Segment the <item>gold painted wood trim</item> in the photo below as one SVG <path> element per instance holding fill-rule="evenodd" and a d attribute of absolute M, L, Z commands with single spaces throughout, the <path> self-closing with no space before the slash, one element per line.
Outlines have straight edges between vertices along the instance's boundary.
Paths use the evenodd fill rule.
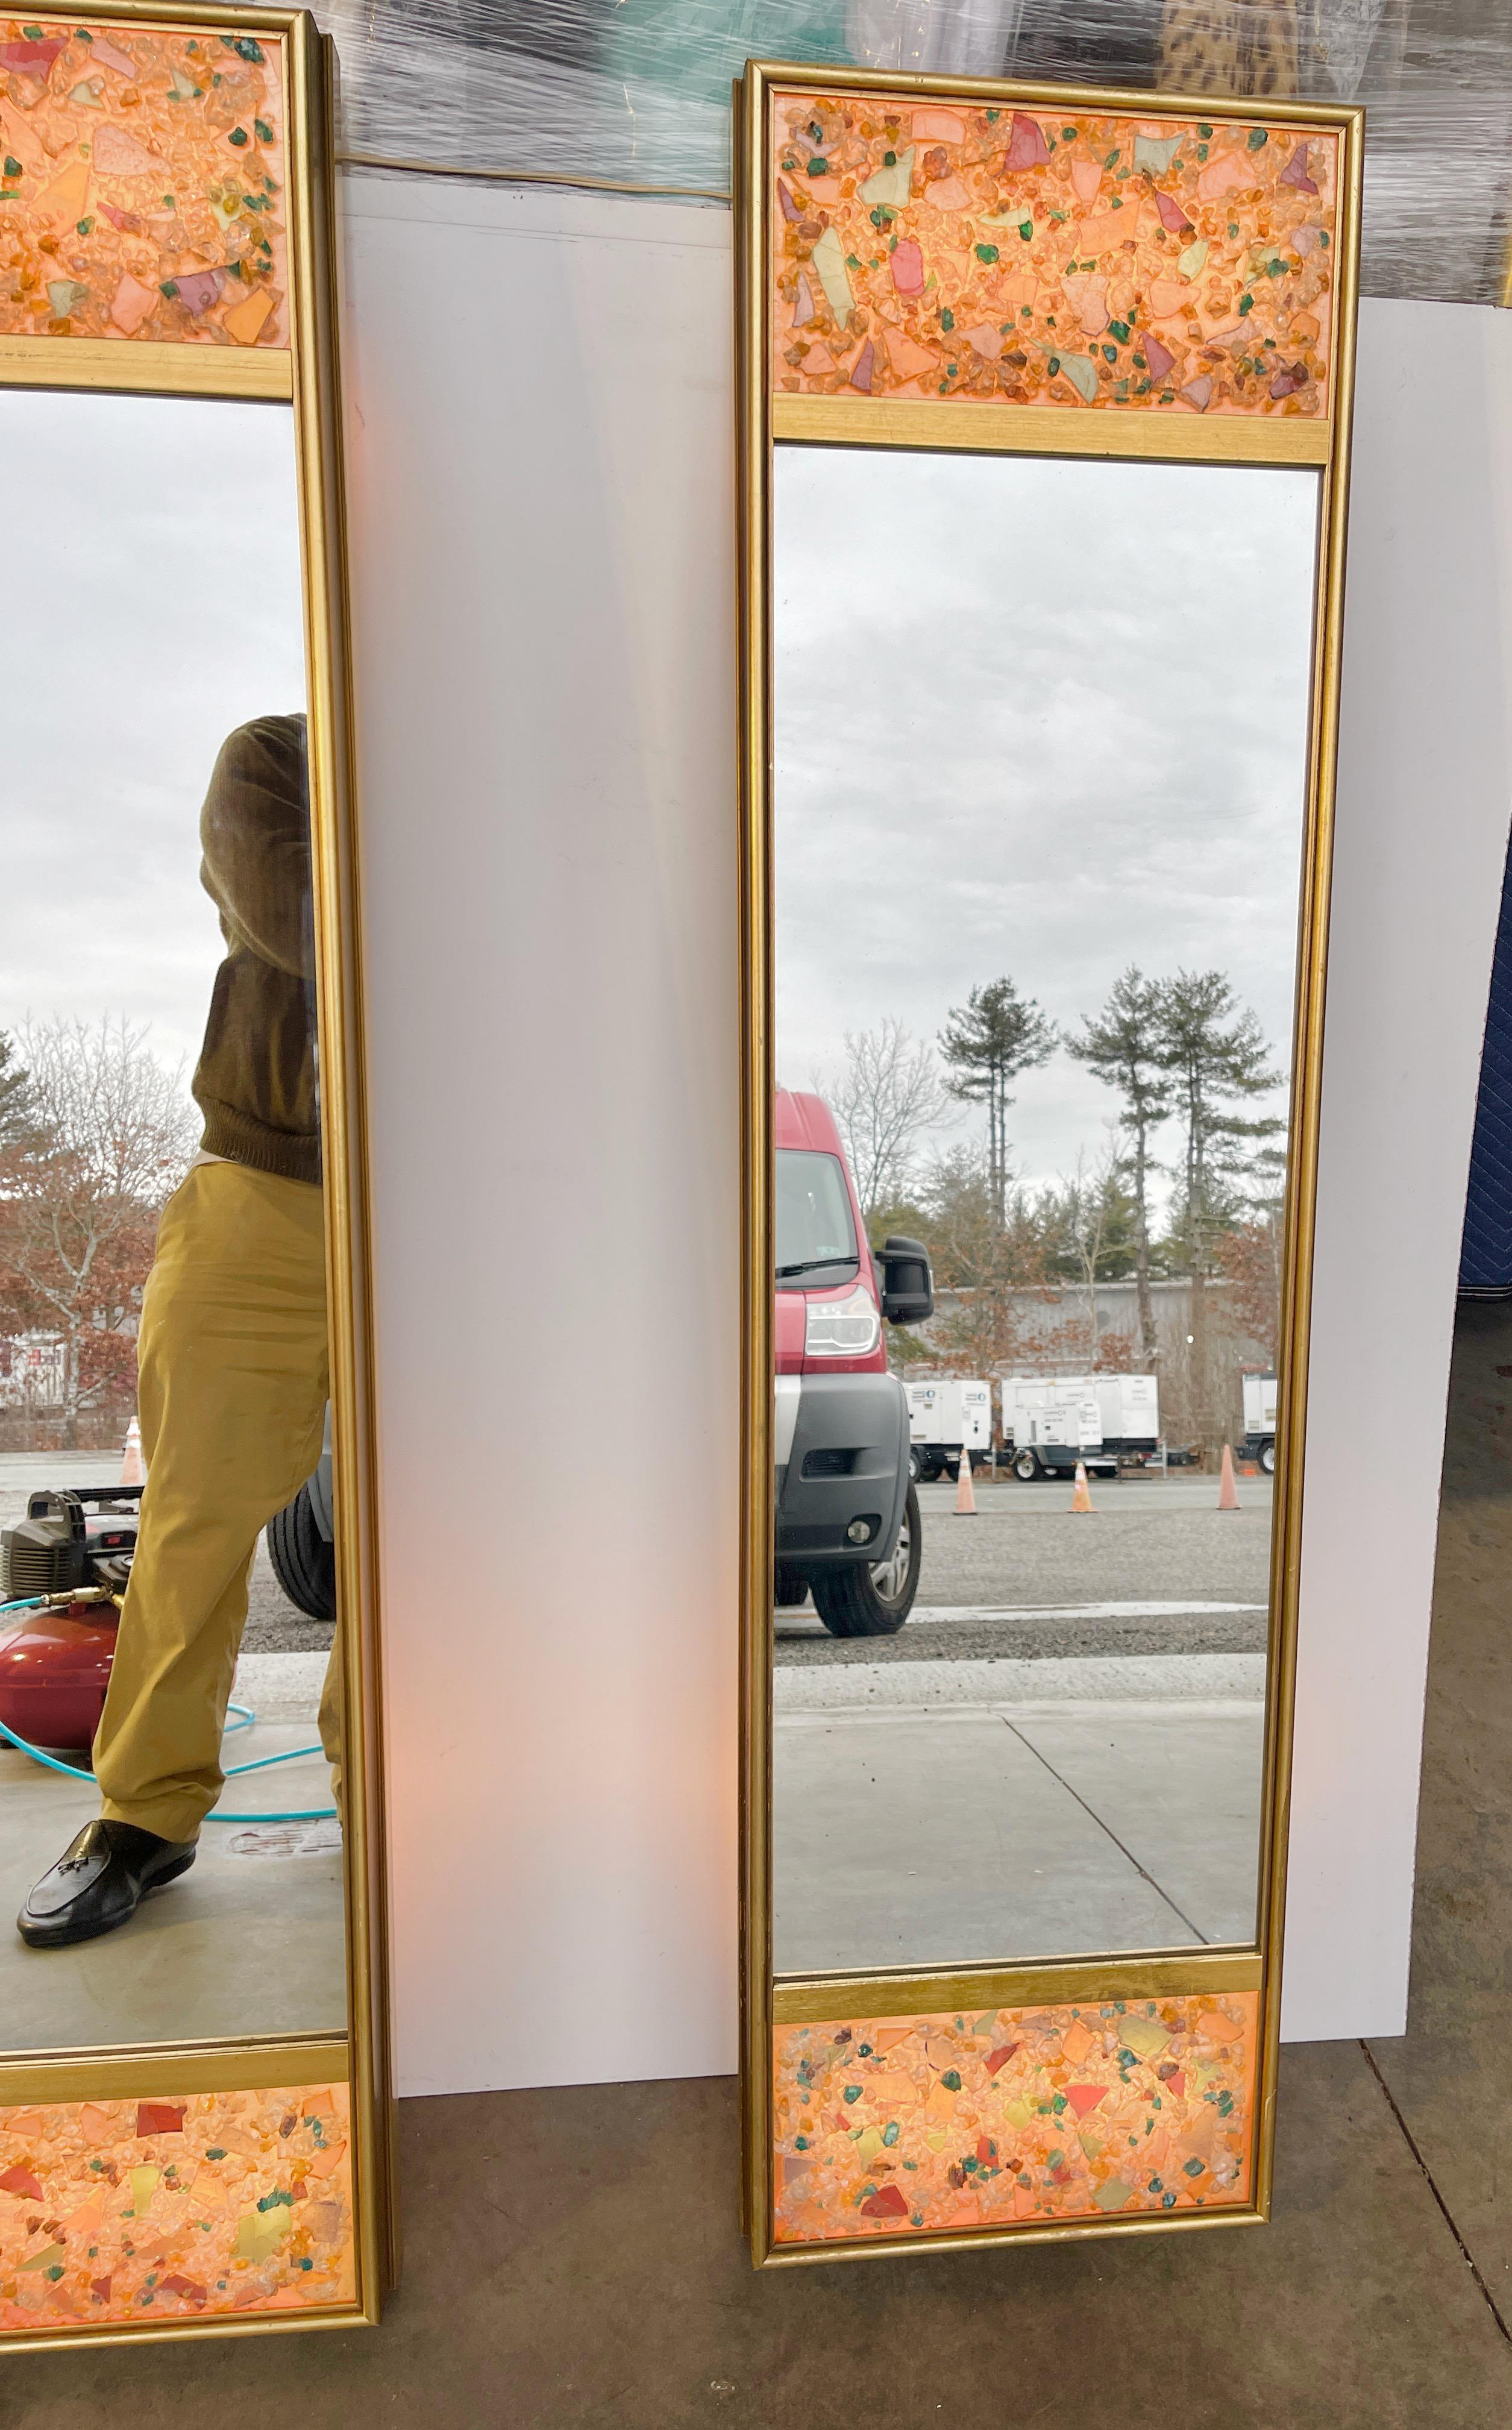
<path fill-rule="evenodd" d="M 773 2245 L 764 2256 L 763 2268 L 779 2269 L 862 2258 L 916 2257 L 924 2253 L 978 2251 L 984 2248 L 1067 2242 L 1088 2235 L 1124 2237 L 1264 2224 L 1267 2214 L 1254 2204 L 1179 2213 L 1152 2212 L 1055 2222 L 1016 2224 L 930 2233 L 916 2230 L 894 2236 L 875 2236 L 863 2239 L 836 2239 L 807 2245 Z"/>
<path fill-rule="evenodd" d="M 234 348 L 209 344 L 64 337 L 0 335 L 0 385 L 137 393 L 143 392 L 287 403 L 293 397 L 293 359 L 290 348 Z"/>
<path fill-rule="evenodd" d="M 1328 421 L 1238 416 L 1205 417 L 1188 411 L 1024 406 L 997 402 L 798 395 L 775 391 L 770 412 L 774 441 L 859 446 L 1204 462 L 1236 465 L 1323 465 L 1330 458 L 1331 434 Z"/>
<path fill-rule="evenodd" d="M 1174 90 L 983 78 L 940 73 L 896 71 L 789 60 L 750 59 L 744 79 L 758 88 L 760 97 L 776 91 L 821 93 L 835 92 L 893 92 L 940 100 L 955 97 L 990 103 L 1022 103 L 1030 108 L 1079 109 L 1101 116 L 1132 115 L 1145 122 L 1166 117 L 1224 120 L 1303 133 L 1314 128 L 1335 132 L 1349 125 L 1363 129 L 1363 106 L 1301 103 L 1288 98 L 1270 107 L 1266 96 L 1218 97 Z"/>
<path fill-rule="evenodd" d="M 1258 1949 L 1222 1950 L 1200 1948 L 1131 1956 L 1043 1961 L 931 1973 L 914 1970 L 893 1973 L 777 1978 L 772 1994 L 774 2024 L 845 2022 L 851 2020 L 1080 2004 L 1087 2005 L 1259 1990 L 1264 1964 Z"/>
<path fill-rule="evenodd" d="M 81 22 L 133 23 L 148 29 L 165 32 L 240 29 L 287 36 L 300 20 L 299 8 L 215 4 L 215 0 L 180 0 L 180 6 L 163 7 L 156 0 L 81 0 L 81 6 L 64 8 L 55 4 L 38 10 L 35 22 L 51 22 L 76 25 Z"/>
<path fill-rule="evenodd" d="M 164 2044 L 151 2050 L 63 2056 L 45 2055 L 0 2062 L 0 2106 L 100 2100 L 189 2096 L 212 2092 L 302 2087 L 350 2082 L 350 2052 L 345 2035 L 192 2045 Z"/>
<path fill-rule="evenodd" d="M 319 1025 L 322 1046 L 324 1189 L 339 1600 L 344 1706 L 348 2017 L 352 2049 L 354 2187 L 358 2296 L 364 2317 L 374 2323 L 399 2271 L 395 2193 L 377 1566 L 377 1518 L 365 1031 L 337 278 L 334 47 L 307 12 L 291 25 L 288 46 L 291 125 L 302 129 L 304 175 L 291 184 L 290 239 L 296 357 L 295 422 L 303 532 Z"/>
<path fill-rule="evenodd" d="M 143 2320 L 104 2323 L 73 2331 L 8 2333 L 0 2343 L 0 2354 L 37 2353 L 128 2343 L 167 2343 L 208 2337 L 235 2338 L 298 2331 L 350 2328 L 364 2324 L 366 2317 L 356 2305 L 306 2310 L 281 2309 L 274 2313 L 220 2315 L 183 2319 L 171 2325 L 158 2325 Z"/>
<path fill-rule="evenodd" d="M 739 720 L 737 742 L 740 942 L 739 971 L 742 1106 L 740 1221 L 740 1373 L 741 1417 L 739 1628 L 739 1869 L 742 2212 L 754 2263 L 759 2264 L 768 2244 L 773 2200 L 772 2113 L 772 1608 L 773 1564 L 769 1439 L 773 1315 L 771 1288 L 773 1007 L 768 741 L 771 729 L 771 669 L 767 643 L 771 531 L 766 411 L 765 197 L 762 102 L 748 81 L 734 93 L 736 294 L 752 302 L 737 311 L 737 431 Z"/>
<path fill-rule="evenodd" d="M 1256 2207 L 1269 2216 L 1273 2180 L 1300 1595 L 1306 1412 L 1345 588 L 1346 545 L 1363 195 L 1364 116 L 1358 109 L 1345 113 L 1339 191 L 1335 361 L 1331 401 L 1337 443 L 1321 487 L 1315 601 L 1312 721 L 1299 908 L 1292 1121 L 1288 1142 L 1280 1378 L 1272 1525 L 1271 1611 L 1269 1637 L 1258 1936 L 1266 1959 L 1255 2096 L 1258 2115 L 1254 2176 Z"/>

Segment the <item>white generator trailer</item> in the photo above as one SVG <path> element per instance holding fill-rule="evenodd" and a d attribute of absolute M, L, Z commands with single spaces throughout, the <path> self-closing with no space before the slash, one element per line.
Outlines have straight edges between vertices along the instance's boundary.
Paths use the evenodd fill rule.
<path fill-rule="evenodd" d="M 1255 1461 L 1266 1474 L 1274 1473 L 1278 1390 L 1278 1380 L 1273 1374 L 1245 1374 L 1242 1378 L 1244 1438 L 1240 1448 L 1243 1458 Z"/>
<path fill-rule="evenodd" d="M 984 1381 L 943 1380 L 906 1383 L 910 1432 L 909 1471 L 916 1481 L 933 1481 L 955 1465 L 963 1450 L 973 1455 L 990 1453 L 992 1439 L 992 1396 L 990 1385 Z"/>
<path fill-rule="evenodd" d="M 1079 1459 L 1090 1473 L 1116 1476 L 1121 1461 L 1143 1461 L 1157 1450 L 1160 1438 L 1157 1379 L 1154 1376 L 1115 1373 L 1063 1377 L 1008 1377 L 1001 1386 L 1003 1436 L 1015 1473 L 1023 1481 L 1072 1473 Z"/>

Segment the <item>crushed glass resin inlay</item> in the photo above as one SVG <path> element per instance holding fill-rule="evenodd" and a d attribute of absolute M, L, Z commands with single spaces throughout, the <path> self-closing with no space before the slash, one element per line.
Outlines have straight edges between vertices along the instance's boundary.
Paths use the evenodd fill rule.
<path fill-rule="evenodd" d="M 279 42 L 237 31 L 169 31 L 127 23 L 81 26 L 66 21 L 0 17 L 0 335 L 178 341 L 244 347 L 287 346 L 284 129 Z"/>
<path fill-rule="evenodd" d="M 43 2105 L 0 2111 L 0 2331 L 72 2331 L 99 2324 L 161 2324 L 200 2316 L 352 2305 L 355 2301 L 348 2090 L 339 2085 L 221 2092 L 189 2097 Z"/>
<path fill-rule="evenodd" d="M 775 2241 L 782 2243 L 974 2229 L 1244 2205 L 1251 2198 L 1258 1994 L 1250 1991 L 1147 2001 L 779 2026 L 775 2036 Z"/>
<path fill-rule="evenodd" d="M 906 95 L 809 93 L 774 99 L 773 380 L 777 392 L 857 398 L 915 398 L 1309 418 L 1326 417 L 1335 291 L 1339 137 L 1271 125 L 909 101 Z"/>

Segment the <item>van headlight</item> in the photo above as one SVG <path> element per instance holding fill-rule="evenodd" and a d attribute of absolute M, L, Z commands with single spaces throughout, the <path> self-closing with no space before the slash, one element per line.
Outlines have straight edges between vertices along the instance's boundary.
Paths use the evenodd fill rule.
<path fill-rule="evenodd" d="M 880 1322 L 875 1303 L 864 1289 L 858 1286 L 846 1299 L 807 1303 L 805 1350 L 807 1356 L 862 1356 L 875 1349 L 880 1334 Z"/>

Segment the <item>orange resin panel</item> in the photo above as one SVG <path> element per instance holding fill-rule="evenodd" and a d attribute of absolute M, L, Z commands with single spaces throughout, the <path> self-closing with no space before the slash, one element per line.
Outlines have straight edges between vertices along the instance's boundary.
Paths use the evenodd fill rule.
<path fill-rule="evenodd" d="M 268 347 L 287 345 L 284 122 L 280 43 L 275 38 L 196 29 L 176 33 L 125 23 L 82 27 L 64 20 L 0 16 L 0 335 L 76 337 Z"/>
<path fill-rule="evenodd" d="M 172 2099 L 70 2103 L 0 2111 L 0 2332 L 37 2332 L 355 2304 L 348 2088 L 339 2085 L 214 2093 Z"/>
<path fill-rule="evenodd" d="M 1258 1994 L 1249 1991 L 1205 1997 L 779 2026 L 774 2037 L 775 2240 L 779 2244 L 963 2231 L 1240 2206 L 1251 2200 Z"/>
<path fill-rule="evenodd" d="M 919 398 L 1216 414 L 1325 418 L 1334 311 L 1339 137 L 1261 123 L 1002 108 L 819 92 L 773 98 L 772 379 L 777 392 L 853 398 Z"/>

